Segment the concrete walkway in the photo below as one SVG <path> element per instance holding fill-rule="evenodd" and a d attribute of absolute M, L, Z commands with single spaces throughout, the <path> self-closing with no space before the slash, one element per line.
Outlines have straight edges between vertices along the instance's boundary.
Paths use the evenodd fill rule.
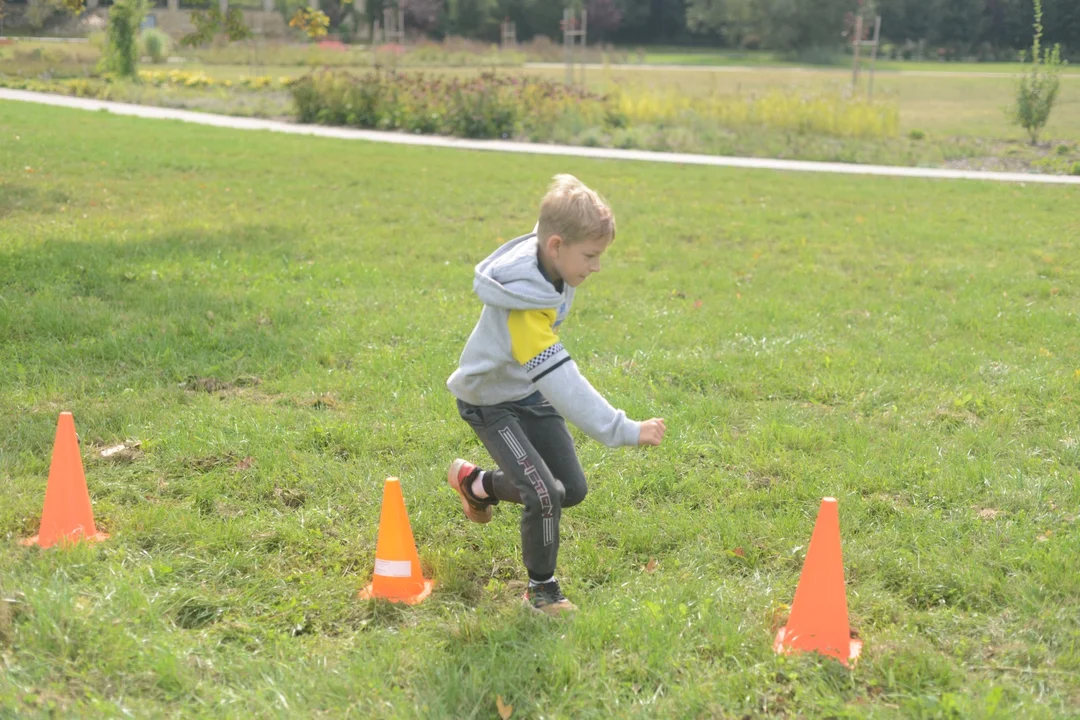
<path fill-rule="evenodd" d="M 447 137 L 310 125 L 221 115 L 6 89 L 0 89 L 0 100 L 28 102 L 93 111 L 106 110 L 112 113 L 146 118 L 177 120 L 198 124 L 244 130 L 259 130 L 301 135 L 429 147 L 615 160 L 625 160 L 766 170 L 933 179 L 957 179 L 1080 186 L 1080 176 L 1069 176 L 992 172 L 751 158 L 556 145 L 489 140 L 471 140 Z"/>

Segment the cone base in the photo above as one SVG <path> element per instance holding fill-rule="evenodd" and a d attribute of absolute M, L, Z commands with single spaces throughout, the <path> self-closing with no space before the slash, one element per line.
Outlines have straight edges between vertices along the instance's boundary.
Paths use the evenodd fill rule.
<path fill-rule="evenodd" d="M 863 645 L 862 641 L 858 639 L 852 638 L 849 643 L 848 654 L 846 658 L 836 656 L 828 653 L 822 653 L 829 657 L 833 657 L 847 667 L 854 665 L 860 656 Z M 774 644 L 774 650 L 778 653 L 802 652 L 802 649 L 783 645 L 787 629 L 784 627 L 778 631 Z"/>
<path fill-rule="evenodd" d="M 62 537 L 52 545 L 67 545 L 76 543 L 80 541 L 97 542 L 103 541 L 109 538 L 108 533 L 99 532 L 92 535 L 84 535 L 80 534 Z M 19 541 L 20 545 L 25 546 L 40 545 L 39 539 L 39 535 L 23 539 Z M 49 545 L 44 547 L 53 547 Z"/>
<path fill-rule="evenodd" d="M 434 585 L 434 580 L 424 580 L 424 586 L 422 591 L 414 596 L 398 597 L 385 597 L 375 595 L 371 583 L 358 594 L 361 599 L 381 599 L 397 603 L 402 603 L 410 605 L 418 604 L 429 596 L 432 592 Z"/>

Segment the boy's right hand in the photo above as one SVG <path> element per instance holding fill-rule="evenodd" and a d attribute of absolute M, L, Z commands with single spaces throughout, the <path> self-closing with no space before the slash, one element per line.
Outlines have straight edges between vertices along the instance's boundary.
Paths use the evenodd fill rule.
<path fill-rule="evenodd" d="M 666 430 L 664 419 L 660 418 L 654 418 L 641 423 L 638 444 L 660 446 Z"/>

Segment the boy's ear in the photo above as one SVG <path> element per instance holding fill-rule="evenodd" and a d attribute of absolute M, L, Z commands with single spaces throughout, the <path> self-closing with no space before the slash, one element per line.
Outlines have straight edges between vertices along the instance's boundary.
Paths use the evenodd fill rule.
<path fill-rule="evenodd" d="M 558 235 L 551 235 L 547 241 L 547 249 L 549 253 L 557 254 L 563 245 L 564 243 L 562 238 Z"/>

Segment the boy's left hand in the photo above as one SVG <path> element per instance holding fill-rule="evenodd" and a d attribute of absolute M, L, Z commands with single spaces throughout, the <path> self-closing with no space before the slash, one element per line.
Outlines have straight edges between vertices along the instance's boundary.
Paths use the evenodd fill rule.
<path fill-rule="evenodd" d="M 654 418 L 641 423 L 638 445 L 648 445 L 659 446 L 663 439 L 666 429 L 664 418 Z"/>

